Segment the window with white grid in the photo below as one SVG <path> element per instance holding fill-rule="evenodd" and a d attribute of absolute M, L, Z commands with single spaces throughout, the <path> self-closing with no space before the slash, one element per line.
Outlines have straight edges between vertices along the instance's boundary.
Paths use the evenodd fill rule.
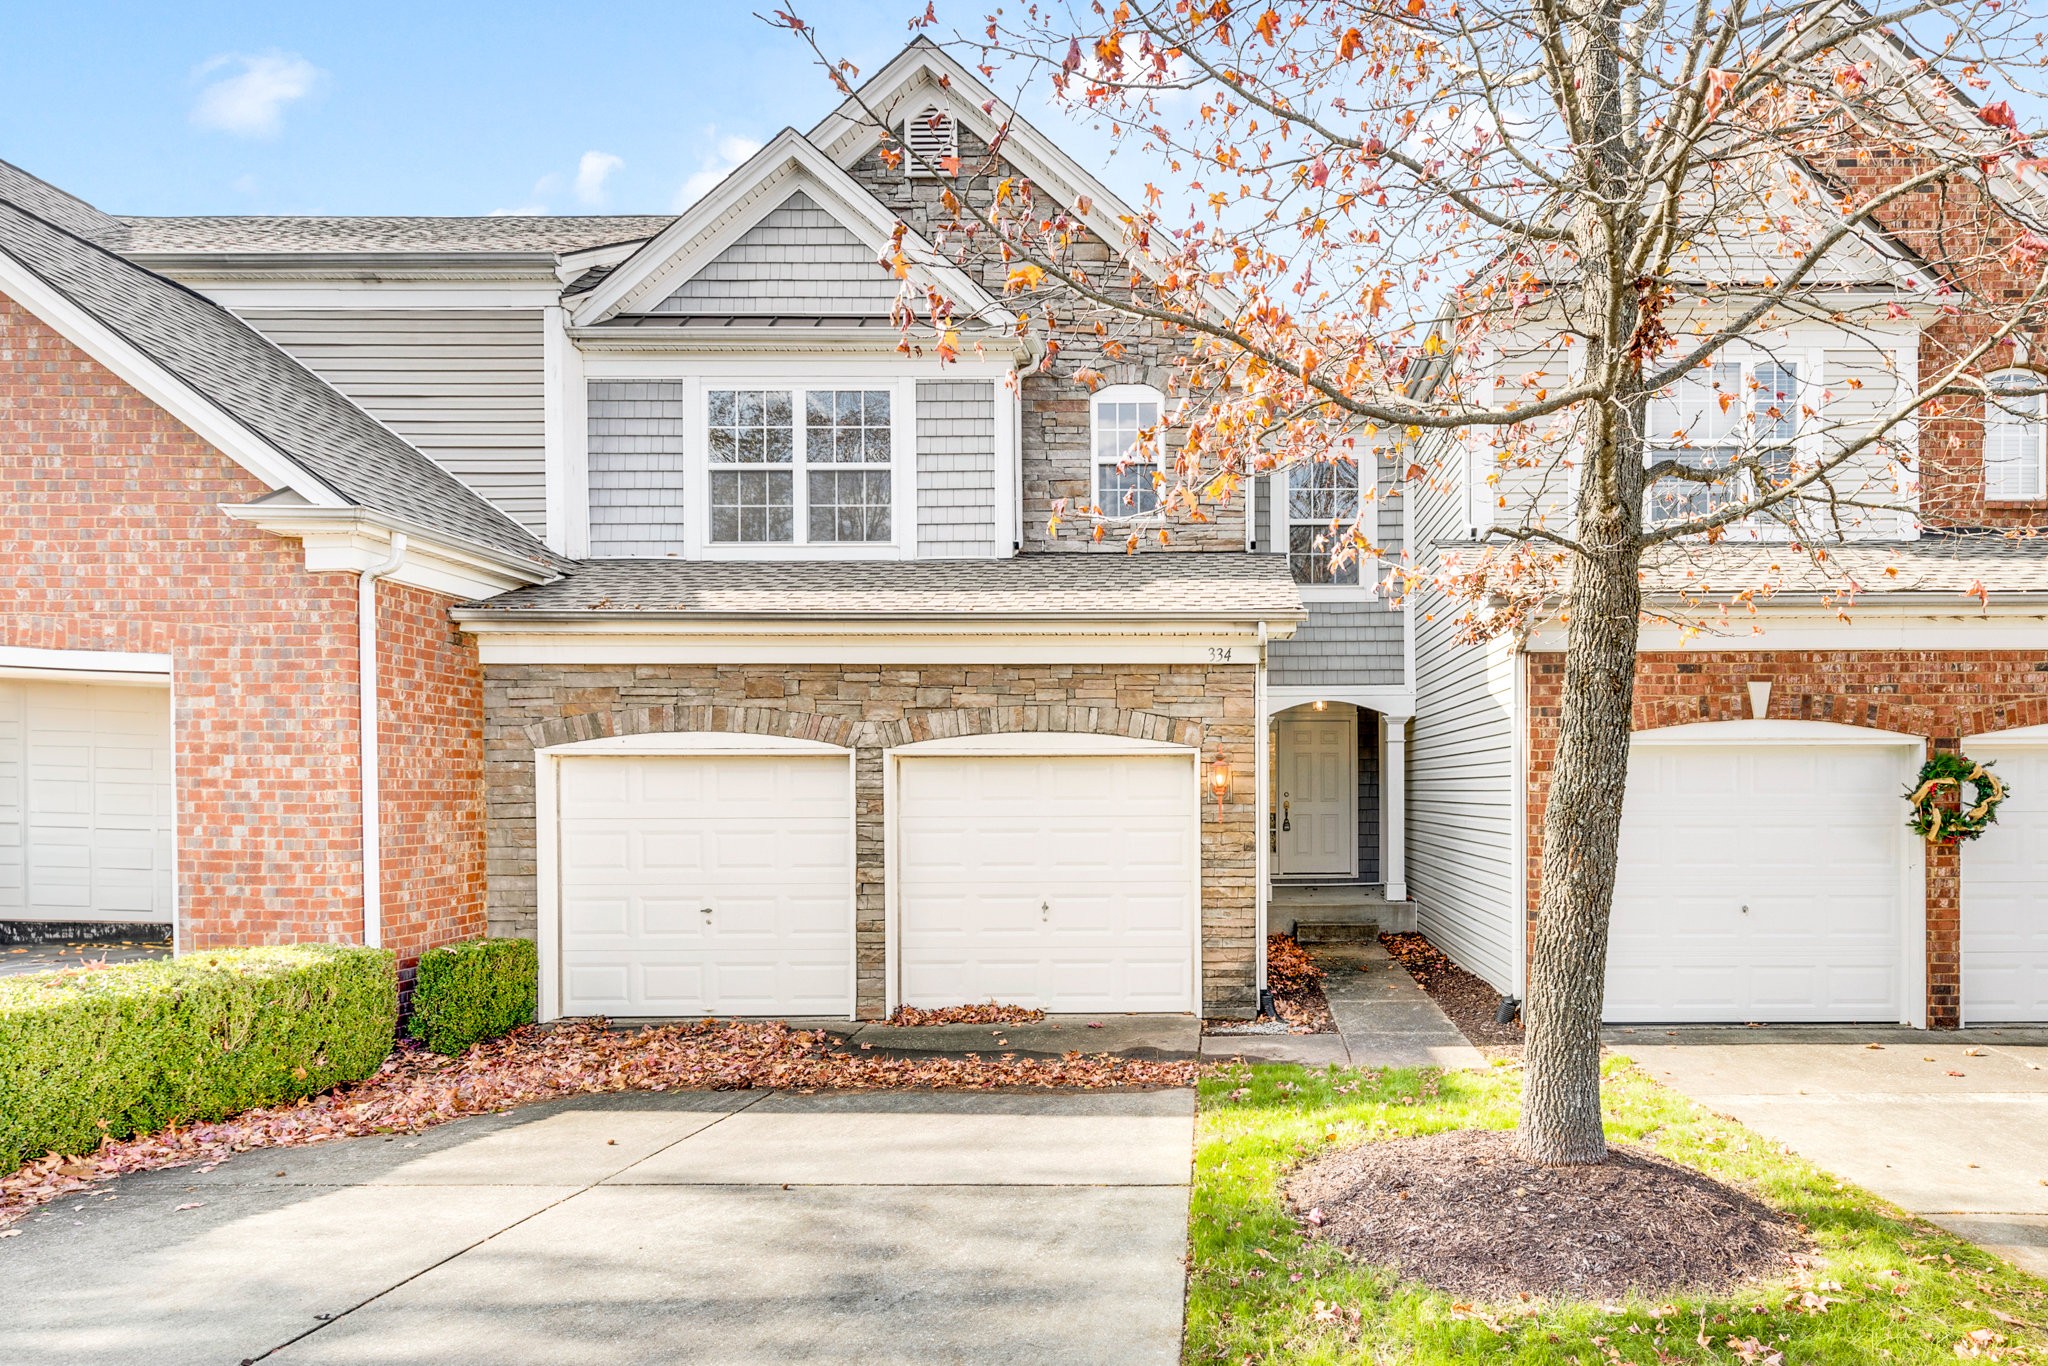
<path fill-rule="evenodd" d="M 1114 517 L 1150 512 L 1157 508 L 1156 456 L 1140 450 L 1141 437 L 1159 426 L 1163 396 L 1147 386 L 1121 385 L 1096 392 L 1091 404 L 1095 502 L 1105 516 Z"/>
<path fill-rule="evenodd" d="M 1984 462 L 1985 498 L 1990 501 L 2033 501 L 2048 496 L 2048 405 L 2048 374 L 2015 368 L 1990 376 L 1984 426 Z"/>
<path fill-rule="evenodd" d="M 713 545 L 887 544 L 893 539 L 894 458 L 893 393 L 887 389 L 835 388 L 712 388 L 706 391 L 706 448 L 709 467 L 708 542 Z"/>
<path fill-rule="evenodd" d="M 1762 358 L 1752 360 L 1722 359 L 1694 369 L 1649 402 L 1646 461 L 1653 464 L 1670 457 L 1706 474 L 1725 470 L 1726 476 L 1711 482 L 1666 476 L 1646 491 L 1646 520 L 1654 526 L 1702 517 L 1760 491 L 1747 472 L 1735 469 L 1738 459 L 1755 458 L 1770 486 L 1790 479 L 1799 425 L 1799 375 L 1796 363 Z"/>
<path fill-rule="evenodd" d="M 1334 458 L 1297 463 L 1288 473 L 1287 520 L 1288 557 L 1295 582 L 1305 585 L 1358 585 L 1359 561 L 1354 553 L 1341 564 L 1333 564 L 1333 556 L 1359 515 L 1359 467 L 1355 460 Z"/>

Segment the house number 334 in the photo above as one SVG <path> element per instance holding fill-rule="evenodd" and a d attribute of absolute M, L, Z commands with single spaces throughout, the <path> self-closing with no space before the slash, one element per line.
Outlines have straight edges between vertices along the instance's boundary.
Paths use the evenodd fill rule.
<path fill-rule="evenodd" d="M 1234 647 L 1228 646 L 1212 646 L 1207 648 L 1209 662 L 1224 663 L 1233 662 Z"/>

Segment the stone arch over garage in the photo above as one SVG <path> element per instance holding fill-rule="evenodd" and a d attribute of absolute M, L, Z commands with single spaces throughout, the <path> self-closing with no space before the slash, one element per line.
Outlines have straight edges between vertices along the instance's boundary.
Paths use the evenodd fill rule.
<path fill-rule="evenodd" d="M 844 748 L 856 748 L 856 724 L 846 719 L 817 713 L 762 706 L 681 705 L 677 704 L 617 708 L 549 719 L 524 728 L 534 750 L 550 749 L 563 744 L 602 738 L 680 732 L 713 732 L 778 736 L 791 739 L 814 740 Z"/>
<path fill-rule="evenodd" d="M 915 710 L 899 721 L 864 723 L 860 728 L 859 745 L 886 748 L 935 739 L 1018 733 L 1080 733 L 1165 742 L 1200 749 L 1205 729 L 1199 722 L 1146 711 L 1065 704 L 1038 704 L 1017 706 Z"/>

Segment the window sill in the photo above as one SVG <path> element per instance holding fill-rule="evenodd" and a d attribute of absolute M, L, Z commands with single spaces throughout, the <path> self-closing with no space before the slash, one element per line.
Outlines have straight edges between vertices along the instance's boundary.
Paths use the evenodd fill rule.
<path fill-rule="evenodd" d="M 2017 511 L 2048 511 L 2048 497 L 2021 499 L 1984 499 L 1983 504 L 1986 510 Z"/>
<path fill-rule="evenodd" d="M 1378 595 L 1371 585 L 1296 584 L 1304 603 L 1331 602 L 1366 602 L 1375 600 Z"/>

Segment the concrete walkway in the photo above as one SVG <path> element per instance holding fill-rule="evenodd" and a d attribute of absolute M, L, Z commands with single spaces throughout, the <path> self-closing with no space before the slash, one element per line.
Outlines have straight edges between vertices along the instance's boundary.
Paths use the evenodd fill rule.
<path fill-rule="evenodd" d="M 1609 1030 L 1608 1046 L 1638 1062 L 1649 1074 L 1710 1108 L 1784 1144 L 1820 1166 L 2035 1273 L 2048 1278 L 2048 1042 L 2039 1030 L 2022 1029 L 1932 1033 L 1901 1029 L 1751 1029 Z"/>
<path fill-rule="evenodd" d="M 47 1208 L 0 1245 L 0 1360 L 15 1366 L 67 1363 L 663 1363 L 679 1361 L 1174 1362 L 1179 1358 L 1193 1118 L 1192 1093 L 1051 1094 L 797 1093 L 771 1091 L 584 1097 L 451 1124 L 409 1138 L 367 1139 L 244 1154 L 206 1174 L 194 1169 L 133 1176 Z"/>
<path fill-rule="evenodd" d="M 1359 1067 L 1430 1067 L 1446 1069 L 1485 1069 L 1486 1060 L 1403 967 L 1376 943 L 1316 947 L 1312 956 L 1325 971 L 1324 991 L 1337 1027 L 1336 1035 L 1208 1036 L 1203 1041 L 1204 1059 L 1238 1058 L 1249 1061 L 1296 1062 L 1318 1067 L 1331 1063 Z"/>

